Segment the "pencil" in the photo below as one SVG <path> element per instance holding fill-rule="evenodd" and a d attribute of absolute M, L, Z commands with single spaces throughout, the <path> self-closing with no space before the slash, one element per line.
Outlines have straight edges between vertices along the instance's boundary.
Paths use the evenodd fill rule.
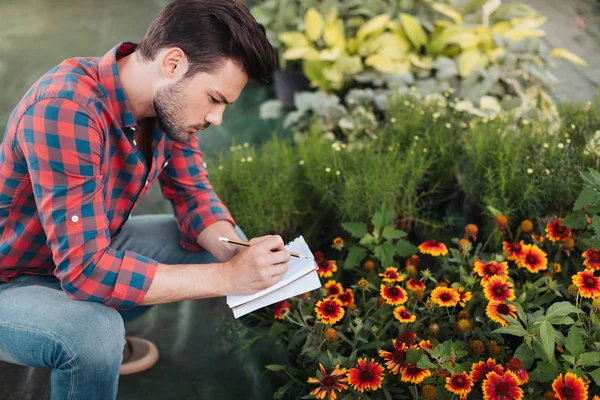
<path fill-rule="evenodd" d="M 248 247 L 252 245 L 249 243 L 244 242 L 231 239 L 224 237 L 219 237 L 220 242 L 221 241 L 244 246 Z M 294 257 L 301 258 L 307 258 L 307 257 L 294 252 L 290 252 L 290 255 Z"/>

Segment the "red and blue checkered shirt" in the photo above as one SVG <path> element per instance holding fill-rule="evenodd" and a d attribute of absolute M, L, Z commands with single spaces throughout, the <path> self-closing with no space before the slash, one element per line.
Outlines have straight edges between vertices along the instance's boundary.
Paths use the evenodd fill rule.
<path fill-rule="evenodd" d="M 218 220 L 234 221 L 210 185 L 195 134 L 188 144 L 172 142 L 156 123 L 152 133 L 152 165 L 149 171 L 145 158 L 133 139 L 133 133 L 138 127 L 128 107 L 117 69 L 117 59 L 133 52 L 137 45 L 126 42 L 118 45 L 101 58 L 75 58 L 66 60 L 40 78 L 20 101 L 9 120 L 0 151 L 0 281 L 8 282 L 19 274 L 54 275 L 59 278 L 64 291 L 72 299 L 101 302 L 113 308 L 128 309 L 140 303 L 154 278 L 158 262 L 130 251 L 117 251 L 110 247 L 112 237 L 118 234 L 133 210 L 154 182 L 158 180 L 164 196 L 171 202 L 181 233 L 181 245 L 188 250 L 201 250 L 195 241 L 202 230 Z"/>

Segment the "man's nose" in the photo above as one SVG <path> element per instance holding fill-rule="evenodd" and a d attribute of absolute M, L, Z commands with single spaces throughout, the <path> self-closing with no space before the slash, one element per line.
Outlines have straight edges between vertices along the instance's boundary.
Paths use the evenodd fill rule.
<path fill-rule="evenodd" d="M 214 112 L 213 113 L 209 113 L 206 118 L 206 121 L 212 125 L 217 126 L 221 125 L 222 121 L 222 113 L 218 113 Z"/>

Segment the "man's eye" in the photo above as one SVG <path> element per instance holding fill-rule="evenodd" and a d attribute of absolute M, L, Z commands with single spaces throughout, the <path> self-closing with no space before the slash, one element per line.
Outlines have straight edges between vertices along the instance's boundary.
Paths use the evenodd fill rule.
<path fill-rule="evenodd" d="M 210 101 L 211 103 L 216 104 L 219 102 L 213 97 L 209 95 Z"/>

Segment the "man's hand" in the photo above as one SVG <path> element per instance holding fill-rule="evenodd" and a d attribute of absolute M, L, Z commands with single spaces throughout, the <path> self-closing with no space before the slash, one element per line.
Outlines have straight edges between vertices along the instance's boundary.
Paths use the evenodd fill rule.
<path fill-rule="evenodd" d="M 290 260 L 290 253 L 285 249 L 283 239 L 278 235 L 254 238 L 248 242 L 253 246 L 244 248 L 234 257 L 229 261 L 223 264 L 223 273 L 224 283 L 227 288 L 227 294 L 240 295 L 245 295 L 252 294 L 269 287 L 280 281 L 283 275 L 287 272 L 288 268 L 287 262 Z"/>

